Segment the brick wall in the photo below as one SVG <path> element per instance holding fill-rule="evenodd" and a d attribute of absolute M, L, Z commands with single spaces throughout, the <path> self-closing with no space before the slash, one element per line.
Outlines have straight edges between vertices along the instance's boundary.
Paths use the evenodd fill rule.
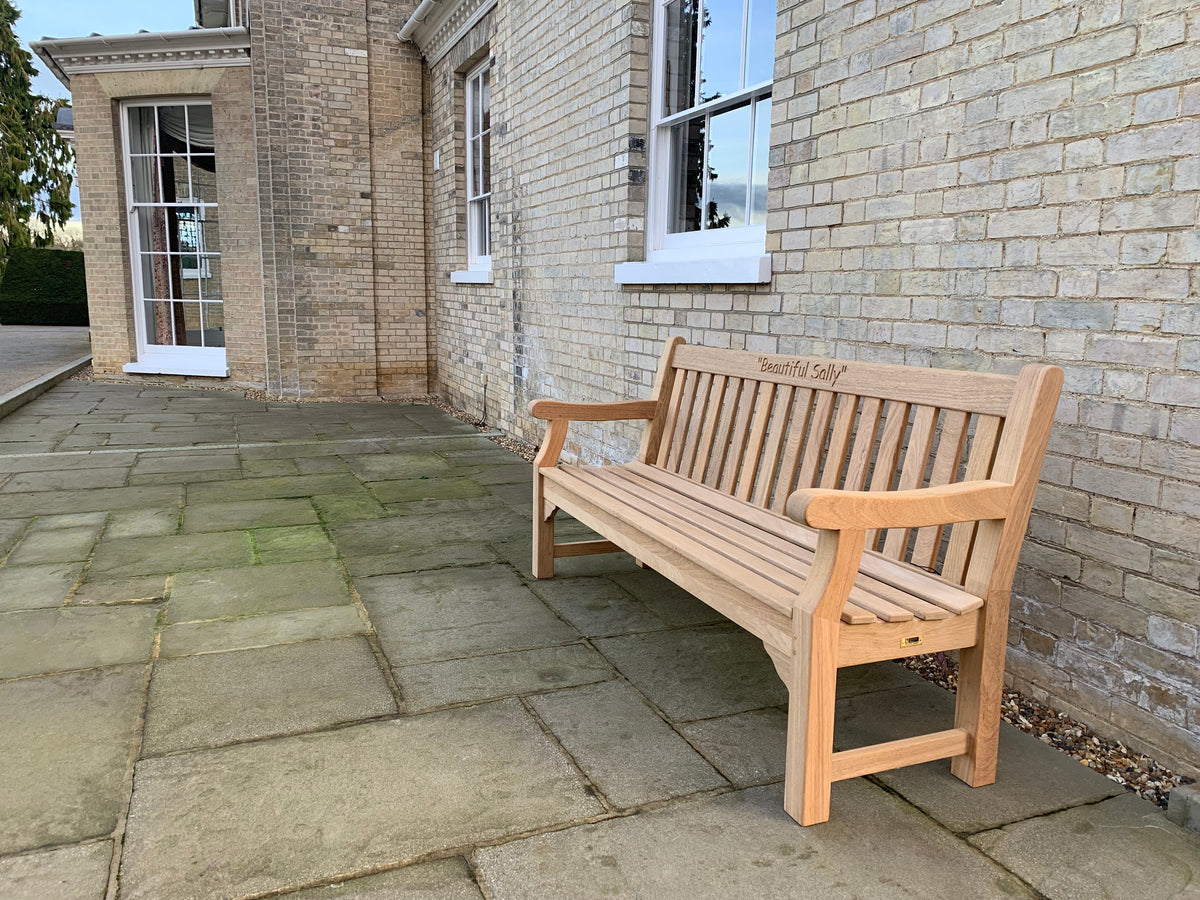
<path fill-rule="evenodd" d="M 1063 365 L 1068 379 L 1015 590 L 1009 671 L 1019 686 L 1190 772 L 1200 754 L 1200 500 L 1200 245 L 1197 204 L 1200 199 L 1200 12 L 1175 0 L 861 0 L 779 0 L 768 228 L 774 283 L 747 289 L 702 285 L 622 291 L 612 281 L 612 265 L 641 257 L 646 89 L 648 2 L 531 1 L 499 4 L 486 28 L 431 68 L 428 130 L 443 167 L 430 173 L 431 295 L 436 317 L 437 384 L 451 399 L 509 430 L 537 439 L 538 431 L 522 410 L 530 396 L 606 399 L 647 394 L 660 345 L 670 334 L 717 346 L 1008 372 L 1033 359 Z M 465 262 L 460 74 L 485 43 L 494 59 L 494 286 L 449 284 L 448 273 Z M 632 431 L 600 425 L 573 432 L 571 451 L 586 458 L 627 458 L 635 446 Z"/>
<path fill-rule="evenodd" d="M 379 0 L 350 0 L 336 4 L 310 0 L 256 0 L 250 7 L 258 179 L 260 183 L 268 391 L 279 395 L 359 398 L 424 393 L 427 387 L 423 225 L 424 190 L 420 153 L 421 64 L 411 47 L 402 48 L 395 35 L 416 3 L 385 4 Z"/>

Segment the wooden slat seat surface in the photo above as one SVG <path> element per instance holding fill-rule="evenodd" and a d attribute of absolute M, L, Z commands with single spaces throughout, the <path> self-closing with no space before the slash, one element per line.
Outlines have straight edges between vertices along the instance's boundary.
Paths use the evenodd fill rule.
<path fill-rule="evenodd" d="M 694 555 L 708 551 L 726 560 L 744 579 L 759 574 L 779 590 L 764 588 L 762 599 L 782 614 L 790 616 L 799 586 L 808 575 L 812 563 L 815 534 L 789 520 L 679 476 L 636 463 L 620 466 L 564 466 L 546 471 L 545 476 L 571 490 L 588 490 L 588 497 L 618 516 L 644 518 L 658 540 L 672 545 L 672 534 L 686 533 L 686 541 L 673 541 L 673 549 L 690 546 Z M 851 625 L 918 620 L 938 620 L 979 608 L 984 601 L 942 581 L 935 576 L 879 556 L 868 564 L 875 574 L 861 572 L 842 615 L 842 621 Z M 762 527 L 766 517 L 776 520 L 770 529 Z"/>

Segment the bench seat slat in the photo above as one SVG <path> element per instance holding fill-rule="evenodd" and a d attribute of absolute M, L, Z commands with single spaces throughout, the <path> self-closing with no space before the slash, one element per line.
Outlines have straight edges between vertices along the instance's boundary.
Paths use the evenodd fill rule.
<path fill-rule="evenodd" d="M 814 554 L 806 548 L 760 530 L 748 530 L 744 522 L 638 476 L 623 466 L 583 467 L 591 476 L 624 488 L 633 503 L 648 501 L 658 507 L 674 514 L 675 520 L 708 533 L 719 542 L 730 542 L 759 561 L 749 560 L 751 566 L 778 568 L 795 580 L 782 582 L 798 594 L 802 581 L 808 578 Z M 873 590 L 874 584 L 853 588 L 848 607 L 841 618 L 848 624 L 870 624 L 877 617 L 886 622 L 911 621 L 914 617 L 914 609 L 892 602 L 884 590 Z M 694 536 L 707 543 L 708 539 L 693 532 Z M 948 614 L 940 609 L 934 619 Z M 871 616 L 860 615 L 859 610 L 870 612 Z"/>
<path fill-rule="evenodd" d="M 851 604 L 873 613 L 886 622 L 910 621 L 914 618 L 925 620 L 941 620 L 953 614 L 947 609 L 914 596 L 861 571 L 850 596 Z M 651 494 L 667 497 L 686 511 L 690 521 L 727 522 L 731 516 L 632 472 L 628 466 L 589 468 L 600 477 L 622 479 L 645 496 Z M 757 552 L 762 558 L 778 562 L 782 559 L 794 560 L 801 578 L 808 578 L 814 554 L 810 548 L 773 534 L 757 527 L 750 533 L 740 528 L 735 539 Z M 852 620 L 847 616 L 842 617 L 849 624 L 864 624 Z"/>
<path fill-rule="evenodd" d="M 713 548 L 685 533 L 663 529 L 661 520 L 645 511 L 642 504 L 635 507 L 623 503 L 619 508 L 621 517 L 659 542 L 695 562 L 705 564 L 716 571 L 721 578 L 738 584 L 779 613 L 790 616 L 795 592 L 786 590 L 769 578 L 728 558 L 714 559 Z M 610 509 L 615 506 L 612 496 L 594 479 L 590 479 L 571 466 L 560 466 L 541 473 L 551 485 L 558 484 L 565 490 L 575 494 L 603 509 Z"/>
<path fill-rule="evenodd" d="M 569 476 L 558 483 L 585 496 L 582 484 L 589 488 L 585 495 L 594 503 L 631 520 L 634 511 L 645 520 L 638 524 L 643 528 L 650 522 L 650 533 L 655 538 L 687 555 L 699 548 L 710 567 L 717 556 L 728 570 L 724 577 L 734 577 L 753 594 L 760 594 L 780 612 L 789 615 L 809 568 L 792 559 L 774 559 L 760 547 L 755 547 L 752 535 L 738 535 L 719 523 L 701 527 L 683 510 L 658 497 L 651 499 L 627 482 L 610 476 L 603 470 L 571 466 L 558 468 Z M 842 617 L 849 624 L 868 624 L 878 621 L 876 615 L 851 602 Z M 690 548 L 675 547 L 673 540 L 678 532 L 686 534 Z M 754 573 L 753 583 L 746 581 L 747 573 Z M 905 611 L 892 607 L 896 614 L 903 615 Z M 664 535 L 663 528 L 671 530 Z"/>
<path fill-rule="evenodd" d="M 749 530 L 744 521 L 642 477 L 623 466 L 588 468 L 599 478 L 623 481 L 641 497 L 653 497 L 656 502 L 669 504 L 682 510 L 685 519 L 736 543 L 764 560 L 777 565 L 801 579 L 808 579 L 814 555 L 811 549 L 760 529 Z M 910 621 L 914 618 L 941 619 L 950 614 L 945 610 L 911 597 L 904 604 L 896 600 L 903 592 L 861 573 L 850 595 L 850 606 L 867 610 L 887 622 Z M 868 624 L 864 618 L 861 622 L 852 610 L 842 617 L 847 624 Z"/>
<path fill-rule="evenodd" d="M 675 474 L 634 462 L 626 465 L 630 470 L 687 495 L 719 510 L 726 511 L 755 527 L 779 536 L 809 549 L 816 547 L 816 533 L 786 517 L 742 503 Z M 931 573 L 927 573 L 868 550 L 864 555 L 860 570 L 880 581 L 910 593 L 953 614 L 959 614 L 983 607 L 983 600 Z"/>

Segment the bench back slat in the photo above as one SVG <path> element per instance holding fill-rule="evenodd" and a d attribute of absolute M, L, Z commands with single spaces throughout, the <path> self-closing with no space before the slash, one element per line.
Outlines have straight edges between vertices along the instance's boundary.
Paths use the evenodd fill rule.
<path fill-rule="evenodd" d="M 768 425 L 769 431 L 762 460 L 757 464 L 752 500 L 755 505 L 764 508 L 769 508 L 775 474 L 781 462 L 787 435 L 786 421 L 791 415 L 796 388 L 791 385 L 778 385 L 776 398 Z"/>
<path fill-rule="evenodd" d="M 1004 438 L 1004 424 L 1018 379 L 1012 376 L 764 355 L 679 344 L 672 346 L 669 408 L 662 415 L 655 462 L 662 468 L 780 514 L 789 495 L 797 489 L 815 487 L 878 491 L 901 490 L 989 477 Z M 891 558 L 938 570 L 953 583 L 964 584 L 971 572 L 980 530 L 975 523 L 960 523 L 948 528 L 894 529 L 868 535 L 868 546 Z"/>
<path fill-rule="evenodd" d="M 979 416 L 975 426 L 963 481 L 987 479 L 991 472 L 1003 422 L 998 416 Z M 943 575 L 955 583 L 962 583 L 969 561 L 976 530 L 976 522 L 963 522 L 953 525 L 943 567 Z"/>
<path fill-rule="evenodd" d="M 775 401 L 777 386 L 773 383 L 760 384 L 754 406 L 753 418 L 749 428 L 746 444 L 736 482 L 736 492 L 730 490 L 738 499 L 750 501 L 761 466 L 768 461 L 765 447 L 769 425 Z"/>
<path fill-rule="evenodd" d="M 844 485 L 845 490 L 864 490 L 872 461 L 882 415 L 883 401 L 878 398 L 868 397 L 863 402 L 855 435 L 854 444 L 850 452 Z"/>
<path fill-rule="evenodd" d="M 970 417 L 967 413 L 953 410 L 945 412 L 938 434 L 937 447 L 933 460 L 929 478 L 929 484 L 944 485 L 957 481 Z M 930 526 L 917 530 L 910 559 L 913 564 L 925 568 L 933 568 L 941 548 L 944 526 Z"/>

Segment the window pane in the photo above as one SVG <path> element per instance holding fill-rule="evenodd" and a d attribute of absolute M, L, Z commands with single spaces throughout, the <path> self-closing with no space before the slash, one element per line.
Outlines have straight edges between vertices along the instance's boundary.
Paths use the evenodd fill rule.
<path fill-rule="evenodd" d="M 481 130 L 486 131 L 490 129 L 490 68 L 483 70 L 480 76 Z"/>
<path fill-rule="evenodd" d="M 137 107 L 129 110 L 129 149 L 131 154 L 150 154 L 158 152 L 157 131 L 155 121 L 155 111 L 153 107 Z"/>
<path fill-rule="evenodd" d="M 749 27 L 746 57 L 746 72 L 745 85 L 750 86 L 771 80 L 773 76 L 774 50 L 776 27 L 776 0 L 750 0 Z"/>
<path fill-rule="evenodd" d="M 743 18 L 744 7 L 743 0 L 705 0 L 704 27 L 702 42 L 701 84 L 700 89 L 701 101 L 706 102 L 738 91 L 741 87 Z"/>
<path fill-rule="evenodd" d="M 671 128 L 671 166 L 673 174 L 668 202 L 669 218 L 667 231 L 672 233 L 700 231 L 702 194 L 702 172 L 705 143 L 705 121 L 702 116 Z"/>
<path fill-rule="evenodd" d="M 161 201 L 158 177 L 158 158 L 152 156 L 132 157 L 129 162 L 133 196 L 133 203 L 148 203 Z"/>
<path fill-rule="evenodd" d="M 747 184 L 749 175 L 751 126 L 750 105 L 745 105 L 711 117 L 708 169 L 708 205 L 705 228 L 739 227 L 747 224 Z"/>
<path fill-rule="evenodd" d="M 696 60 L 695 55 L 698 36 L 698 12 L 699 0 L 670 0 L 665 9 L 665 80 L 665 94 L 663 100 L 664 115 L 671 115 L 695 105 Z"/>
<path fill-rule="evenodd" d="M 467 138 L 471 139 L 478 135 L 481 129 L 480 100 L 480 79 L 478 75 L 471 78 L 468 83 L 467 96 L 468 117 L 467 122 Z"/>
<path fill-rule="evenodd" d="M 224 347 L 225 343 L 223 315 L 223 306 L 219 303 L 204 303 L 200 305 L 202 315 L 204 346 L 211 347 Z"/>
<path fill-rule="evenodd" d="M 480 148 L 479 152 L 481 177 L 479 183 L 479 192 L 482 194 L 490 193 L 490 132 L 484 132 L 480 140 Z"/>
<path fill-rule="evenodd" d="M 490 204 L 488 198 L 470 202 L 469 209 L 469 226 L 471 230 L 470 239 L 470 262 L 474 262 L 476 258 L 490 256 L 489 220 L 490 216 Z"/>
<path fill-rule="evenodd" d="M 751 192 L 751 208 L 749 223 L 753 225 L 766 223 L 767 186 L 769 163 L 770 109 L 771 102 L 769 97 L 758 101 L 755 105 L 754 147 Z"/>
<path fill-rule="evenodd" d="M 206 151 L 211 153 L 215 146 L 212 108 L 208 105 L 192 105 L 187 107 L 188 132 L 187 141 L 193 153 Z"/>

